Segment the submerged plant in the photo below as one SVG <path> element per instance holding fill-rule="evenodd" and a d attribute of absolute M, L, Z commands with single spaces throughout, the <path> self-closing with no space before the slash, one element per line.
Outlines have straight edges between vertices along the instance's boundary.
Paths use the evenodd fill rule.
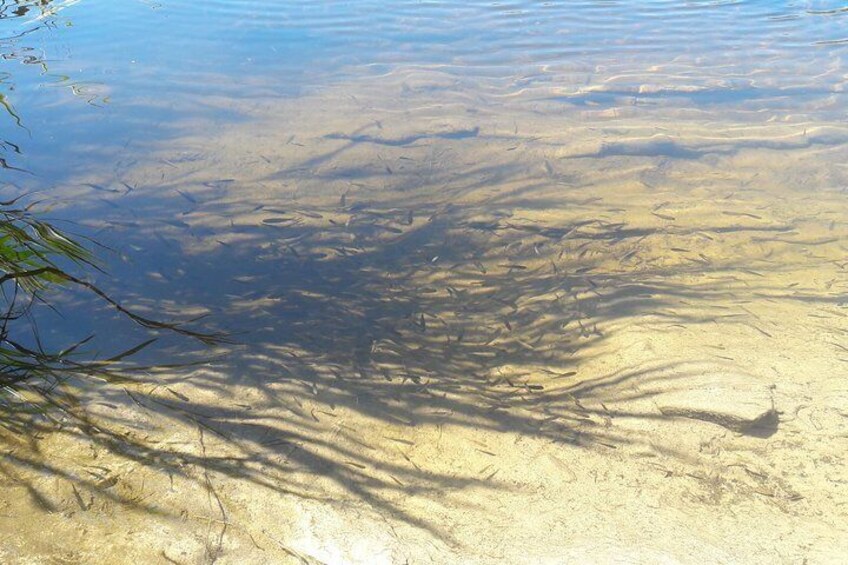
<path fill-rule="evenodd" d="M 133 374 L 154 369 L 126 362 L 129 358 L 152 344 L 157 338 L 148 339 L 104 359 L 97 359 L 84 353 L 84 346 L 92 340 L 91 336 L 57 351 L 51 351 L 43 346 L 31 314 L 33 308 L 38 306 L 52 308 L 49 293 L 64 288 L 75 287 L 104 302 L 125 317 L 143 328 L 170 332 L 193 338 L 209 346 L 224 340 L 222 335 L 191 330 L 179 324 L 159 321 L 139 315 L 126 308 L 92 283 L 71 272 L 100 270 L 92 253 L 80 240 L 35 217 L 31 211 L 32 206 L 18 207 L 17 199 L 0 203 L 0 290 L 3 306 L 0 312 L 0 415 L 0 426 L 19 431 L 26 421 L 25 415 L 39 414 L 50 419 L 55 411 L 70 414 L 75 399 L 63 386 L 73 378 L 92 378 L 106 382 L 131 381 Z M 34 344 L 27 345 L 21 340 L 22 324 L 33 332 Z"/>

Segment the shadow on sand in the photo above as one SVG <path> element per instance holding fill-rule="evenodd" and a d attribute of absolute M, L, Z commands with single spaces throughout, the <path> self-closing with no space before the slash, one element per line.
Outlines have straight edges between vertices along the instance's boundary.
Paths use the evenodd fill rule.
<path fill-rule="evenodd" d="M 122 459 L 211 486 L 210 474 L 256 483 L 272 491 L 321 500 L 328 485 L 445 539 L 451 535 L 425 516 L 410 514 L 395 503 L 399 496 L 468 488 L 508 489 L 489 473 L 460 475 L 423 469 L 409 455 L 415 448 L 415 430 L 425 426 L 462 427 L 526 434 L 589 449 L 611 449 L 633 440 L 608 425 L 611 417 L 662 418 L 657 412 L 627 413 L 608 409 L 606 404 L 636 400 L 654 393 L 627 389 L 627 382 L 648 383 L 670 366 L 660 365 L 593 377 L 579 374 L 580 362 L 604 345 L 609 329 L 650 312 L 662 317 L 669 327 L 713 322 L 711 318 L 677 309 L 681 301 L 768 291 L 767 282 L 741 284 L 734 274 L 746 266 L 731 258 L 721 263 L 701 258 L 673 264 L 641 258 L 646 236 L 685 228 L 640 228 L 601 220 L 585 205 L 569 219 L 529 220 L 512 212 L 519 198 L 525 210 L 532 197 L 524 192 L 494 197 L 484 206 L 451 204 L 452 196 L 420 204 L 405 193 L 371 202 L 345 196 L 329 205 L 289 202 L 286 206 L 224 203 L 200 192 L 170 200 L 138 199 L 121 215 L 116 208 L 80 211 L 83 217 L 116 217 L 99 236 L 132 252 L 132 262 L 116 265 L 111 272 L 120 285 L 113 292 L 144 313 L 162 306 L 209 313 L 208 323 L 230 333 L 239 344 L 215 353 L 204 366 L 170 367 L 129 384 L 99 387 L 74 382 L 67 391 L 77 402 L 76 418 L 59 423 L 59 432 Z M 69 479 L 82 509 L 89 505 L 85 492 L 160 514 L 169 510 L 118 490 L 108 468 L 84 473 L 51 463 L 51 453 L 40 453 L 39 437 L 56 433 L 57 424 L 4 411 L 3 422 L 20 421 L 0 463 L 2 475 L 25 488 L 46 510 L 56 507 L 28 477 L 44 473 Z M 194 362 L 206 354 L 167 339 L 159 354 L 170 360 Z M 786 227 L 759 223 L 696 228 L 703 233 L 786 231 Z M 69 298 L 56 327 L 71 334 L 85 308 Z M 106 342 L 124 339 L 120 332 L 105 330 L 114 319 L 88 310 L 87 315 Z M 168 443 L 176 429 L 197 433 L 192 445 Z M 707 272 L 727 283 L 687 281 L 686 275 Z M 376 434 L 395 448 L 390 454 L 370 442 Z M 349 426 L 350 416 L 375 428 Z M 556 206 L 569 207 L 567 195 Z"/>

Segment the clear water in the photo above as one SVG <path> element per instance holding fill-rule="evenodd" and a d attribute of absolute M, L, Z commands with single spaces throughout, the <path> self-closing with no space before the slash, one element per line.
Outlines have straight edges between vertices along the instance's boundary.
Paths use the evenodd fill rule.
<path fill-rule="evenodd" d="M 2 90 L 7 107 L 2 126 L 6 164 L 31 172 L 42 186 L 73 182 L 75 174 L 106 168 L 120 159 L 141 158 L 146 147 L 189 133 L 203 135 L 205 128 L 243 119 L 253 105 L 301 95 L 351 79 L 379 84 L 383 77 L 412 68 L 436 69 L 466 94 L 469 108 L 484 108 L 505 100 L 559 104 L 563 112 L 588 104 L 594 107 L 637 106 L 646 110 L 684 108 L 702 113 L 704 122 L 731 112 L 745 114 L 745 122 L 796 116 L 837 121 L 844 118 L 845 71 L 840 62 L 848 48 L 844 9 L 838 2 L 666 2 L 291 2 L 87 0 L 78 2 L 4 2 L 2 6 Z M 7 168 L 5 181 L 23 183 L 31 180 Z"/>
<path fill-rule="evenodd" d="M 398 328 L 427 316 L 455 318 L 455 328 L 430 329 L 453 339 L 466 328 L 486 344 L 503 330 L 503 319 L 525 298 L 506 282 L 513 279 L 544 295 L 598 284 L 618 293 L 616 278 L 711 276 L 743 267 L 773 272 L 793 268 L 823 284 L 833 278 L 821 271 L 842 255 L 845 224 L 846 68 L 848 14 L 838 2 L 297 2 L 96 0 L 32 2 L 6 0 L 0 7 L 3 189 L 8 196 L 33 191 L 52 214 L 116 250 L 104 258 L 112 274 L 100 282 L 153 309 L 209 312 L 211 324 L 250 335 L 253 344 L 302 342 L 301 325 L 323 338 L 338 324 L 353 357 Z M 452 303 L 470 285 L 488 286 L 491 297 L 467 311 Z M 569 318 L 537 307 L 525 324 L 567 324 Z M 503 280 L 477 280 L 465 271 L 481 271 L 480 262 L 501 273 Z M 701 297 L 726 289 L 706 280 L 687 292 Z M 58 335 L 78 330 L 74 316 L 51 323 Z M 501 363 L 523 347 L 513 343 L 493 353 Z M 643 313 L 631 303 L 616 320 Z M 645 291 L 662 303 L 662 290 Z M 551 356 L 565 354 L 549 342 Z M 804 246 L 823 241 L 818 252 Z"/>
<path fill-rule="evenodd" d="M 587 344 L 650 318 L 668 325 L 718 319 L 716 308 L 733 308 L 739 324 L 760 327 L 745 309 L 754 294 L 819 297 L 841 305 L 848 128 L 844 127 L 848 14 L 838 2 L 297 2 L 96 0 L 32 2 L 6 0 L 1 7 L 3 193 L 34 192 L 52 217 L 113 249 L 102 257 L 109 273 L 95 280 L 134 306 L 166 316 L 198 314 L 273 358 L 268 348 L 292 346 L 317 363 L 331 360 L 352 371 L 395 372 L 399 363 L 414 377 L 442 374 L 449 382 L 469 367 L 480 374 L 506 366 L 537 365 L 570 369 Z M 68 315 L 47 324 L 58 343 L 90 326 L 100 329 L 104 351 L 126 342 L 111 314 L 68 301 Z M 232 368 L 226 379 L 239 379 L 242 369 Z"/>
<path fill-rule="evenodd" d="M 307 493 L 338 459 L 374 467 L 374 452 L 315 440 L 330 432 L 336 410 L 401 430 L 437 423 L 497 432 L 531 430 L 552 441 L 585 445 L 639 443 L 622 432 L 591 425 L 608 407 L 652 421 L 650 384 L 666 373 L 709 374 L 686 363 L 707 361 L 779 382 L 777 401 L 791 415 L 808 366 L 825 375 L 845 359 L 848 154 L 848 10 L 837 1 L 457 1 L 85 0 L 61 2 L 0 0 L 0 185 L 4 197 L 30 191 L 49 216 L 113 249 L 102 253 L 107 273 L 91 275 L 97 283 L 140 312 L 178 319 L 207 315 L 199 324 L 231 332 L 239 343 L 188 382 L 191 409 L 256 451 L 230 474 L 285 474 L 286 484 Z M 79 297 L 60 297 L 64 318 L 45 312 L 45 338 L 60 345 L 96 330 L 101 352 L 120 350 L 135 334 L 111 312 Z M 272 464 L 249 420 L 288 407 L 274 425 L 303 437 L 301 475 Z M 373 502 L 394 486 L 386 477 L 359 471 L 339 482 Z M 446 484 L 397 460 L 401 482 L 440 490 Z M 160 348 L 145 353 L 167 361 L 192 348 L 164 337 Z M 783 445 L 800 469 L 803 453 Z M 172 405 L 180 398 L 158 389 Z"/>

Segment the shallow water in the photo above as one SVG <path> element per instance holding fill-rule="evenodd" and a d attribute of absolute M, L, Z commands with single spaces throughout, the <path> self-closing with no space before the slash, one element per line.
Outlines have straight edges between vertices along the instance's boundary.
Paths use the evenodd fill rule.
<path fill-rule="evenodd" d="M 745 125 L 771 120 L 838 120 L 844 117 L 845 72 L 840 62 L 848 47 L 844 8 L 837 2 L 464 2 L 250 2 L 239 0 L 202 2 L 91 1 L 65 2 L 6 1 L 2 6 L 2 85 L 7 114 L 3 119 L 4 158 L 8 164 L 31 172 L 43 186 L 75 182 L 74 174 L 112 172 L 118 160 L 143 159 L 147 148 L 186 134 L 207 135 L 220 123 L 238 122 L 257 105 L 304 95 L 347 80 L 379 82 L 389 75 L 411 69 L 437 70 L 454 83 L 449 90 L 465 98 L 467 111 L 484 109 L 508 100 L 551 105 L 566 113 L 580 107 L 607 110 L 621 106 L 660 114 L 647 119 L 660 122 L 666 110 L 676 109 L 702 113 L 702 120 L 733 118 Z M 6 170 L 8 181 L 26 182 L 19 172 Z"/>
<path fill-rule="evenodd" d="M 464 450 L 434 456 L 432 427 L 481 431 L 485 455 L 509 434 L 532 434 L 560 446 L 675 449 L 675 436 L 638 428 L 660 419 L 655 406 L 671 388 L 713 387 L 726 372 L 749 374 L 752 398 L 768 389 L 782 419 L 748 435 L 774 439 L 774 453 L 781 453 L 786 500 L 794 501 L 795 478 L 825 474 L 832 483 L 804 492 L 812 508 L 833 503 L 826 491 L 844 475 L 832 460 L 844 408 L 837 377 L 846 360 L 848 129 L 846 122 L 848 12 L 839 2 L 418 2 L 124 1 L 0 2 L 0 159 L 4 198 L 32 190 L 46 215 L 110 248 L 101 251 L 107 272 L 90 277 L 138 312 L 170 319 L 204 318 L 195 324 L 231 333 L 237 344 L 213 353 L 167 336 L 139 357 L 161 362 L 212 355 L 211 365 L 151 388 L 171 410 L 155 408 L 156 417 L 172 425 L 187 410 L 248 454 L 221 462 L 216 473 L 259 481 L 270 475 L 306 498 L 340 490 L 447 540 L 429 512 L 397 500 L 396 484 L 412 499 L 433 491 L 459 492 L 499 469 L 464 474 Z M 40 313 L 44 341 L 59 347 L 96 331 L 98 352 L 115 352 L 137 337 L 137 329 L 82 296 L 57 296 L 62 314 Z M 793 429 L 808 391 L 826 430 L 813 448 Z M 425 446 L 416 466 L 399 458 L 386 436 Z M 93 411 L 130 402 L 121 390 L 94 391 Z M 298 437 L 300 450 L 281 464 L 265 445 Z M 611 417 L 635 421 L 636 430 L 608 426 Z"/>
<path fill-rule="evenodd" d="M 544 189 L 556 185 L 537 178 L 538 168 L 597 170 L 621 156 L 642 157 L 642 164 L 670 169 L 677 164 L 712 166 L 723 156 L 764 148 L 804 157 L 804 166 L 815 170 L 814 158 L 840 178 L 805 182 L 807 192 L 835 188 L 844 172 L 829 154 L 810 153 L 810 148 L 838 149 L 844 140 L 846 13 L 837 2 L 352 2 L 348 3 L 215 1 L 211 2 L 98 1 L 8 2 L 2 3 L 2 156 L 7 193 L 32 189 L 59 199 L 74 196 L 62 213 L 71 218 L 93 220 L 91 206 L 111 213 L 127 201 L 111 197 L 138 186 L 132 197 L 148 202 L 139 219 L 165 221 L 171 211 L 161 198 L 190 192 L 185 170 L 216 170 L 201 182 L 228 181 L 215 190 L 235 194 L 263 182 L 274 196 L 283 195 L 287 180 L 305 183 L 298 196 L 313 196 L 329 186 L 355 182 L 364 190 L 418 191 L 421 205 L 455 196 L 447 187 L 426 182 L 374 174 L 419 166 L 409 161 L 391 166 L 381 151 L 430 149 L 428 170 L 440 167 L 449 177 L 487 180 L 491 174 Z M 349 141 L 351 151 L 364 154 L 355 164 L 332 165 L 348 148 L 333 149 L 331 141 Z M 487 147 L 511 137 L 510 155 L 486 155 Z M 293 132 L 323 142 L 328 149 L 300 143 Z M 588 198 L 598 183 L 573 181 Z M 264 171 L 258 174 L 238 151 L 250 153 Z M 326 96 L 362 100 L 344 108 Z M 564 161 L 581 155 L 596 161 Z"/>

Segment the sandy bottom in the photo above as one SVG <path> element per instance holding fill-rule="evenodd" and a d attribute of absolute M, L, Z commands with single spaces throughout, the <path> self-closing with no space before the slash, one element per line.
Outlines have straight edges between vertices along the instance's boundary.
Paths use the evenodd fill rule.
<path fill-rule="evenodd" d="M 123 284 L 114 291 L 143 312 L 164 306 L 211 314 L 206 320 L 235 333 L 239 342 L 202 366 L 155 376 L 138 385 L 80 387 L 91 426 L 85 435 L 71 422 L 60 431 L 6 439 L 0 464 L 0 562 L 26 563 L 839 563 L 848 555 L 848 383 L 848 279 L 846 273 L 848 131 L 796 117 L 701 114 L 689 109 L 571 107 L 526 97 L 483 104 L 439 72 L 409 71 L 282 103 L 254 101 L 246 124 L 194 126 L 201 134 L 171 140 L 111 176 L 83 177 L 67 189 L 68 207 L 123 255 L 111 271 Z M 138 187 L 127 195 L 86 193 L 83 184 L 121 181 Z"/>

